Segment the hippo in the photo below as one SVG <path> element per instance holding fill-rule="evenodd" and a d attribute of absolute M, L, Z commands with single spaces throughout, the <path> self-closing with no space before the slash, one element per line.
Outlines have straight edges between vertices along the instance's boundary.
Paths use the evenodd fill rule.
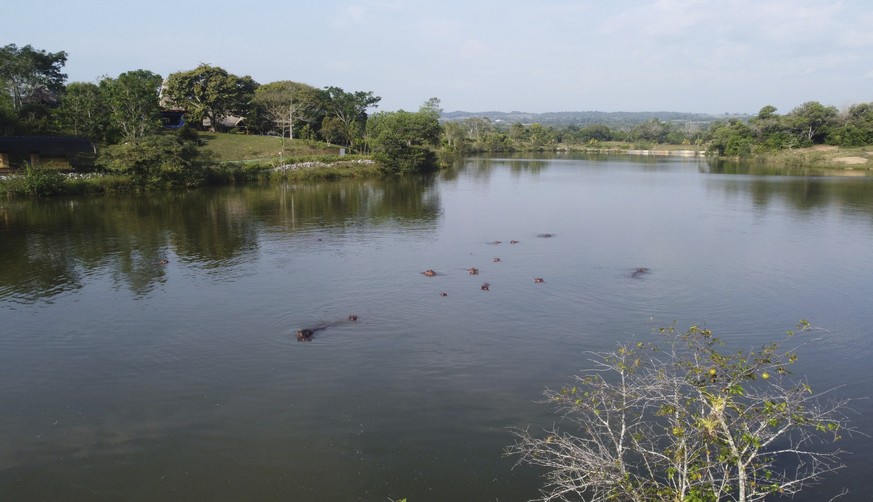
<path fill-rule="evenodd" d="M 634 270 L 631 275 L 632 278 L 639 278 L 644 275 L 648 273 L 649 273 L 649 269 L 645 267 L 639 267 Z"/>
<path fill-rule="evenodd" d="M 312 329 L 308 328 L 304 328 L 297 331 L 296 335 L 298 341 L 311 341 L 313 335 L 316 330 L 324 329 L 324 327 L 319 327 Z"/>
<path fill-rule="evenodd" d="M 351 314 L 347 316 L 346 320 L 339 320 L 321 324 L 311 328 L 304 328 L 297 330 L 296 335 L 297 341 L 303 342 L 304 341 L 311 341 L 314 333 L 335 325 L 346 322 L 356 322 L 359 317 L 355 314 Z"/>

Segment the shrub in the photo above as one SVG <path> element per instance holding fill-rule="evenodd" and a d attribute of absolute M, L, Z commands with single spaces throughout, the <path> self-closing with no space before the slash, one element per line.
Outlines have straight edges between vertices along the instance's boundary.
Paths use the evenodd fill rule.
<path fill-rule="evenodd" d="M 205 179 L 205 169 L 213 160 L 211 156 L 201 148 L 200 142 L 189 138 L 184 135 L 163 134 L 147 136 L 139 140 L 133 140 L 106 148 L 98 160 L 99 165 L 113 172 L 129 175 L 138 187 L 174 187 L 179 186 L 192 187 L 202 184 Z"/>
<path fill-rule="evenodd" d="M 707 329 L 694 326 L 682 334 L 671 328 L 662 329 L 663 342 L 620 345 L 614 352 L 595 354 L 595 369 L 559 391 L 546 391 L 547 398 L 577 430 L 571 433 L 550 429 L 544 438 L 532 436 L 527 429 L 516 431 L 517 441 L 507 452 L 521 457 L 519 462 L 546 467 L 547 488 L 543 500 L 578 497 L 594 501 L 760 501 L 773 494 L 791 495 L 840 467 L 840 449 L 822 446 L 850 430 L 844 414 L 848 400 L 825 401 L 802 380 L 792 379 L 790 369 L 797 359 L 797 351 L 783 348 L 783 342 L 766 345 L 757 351 L 720 352 L 720 341 Z M 810 331 L 809 323 L 801 322 L 800 332 Z M 794 332 L 789 332 L 787 340 L 794 340 Z"/>

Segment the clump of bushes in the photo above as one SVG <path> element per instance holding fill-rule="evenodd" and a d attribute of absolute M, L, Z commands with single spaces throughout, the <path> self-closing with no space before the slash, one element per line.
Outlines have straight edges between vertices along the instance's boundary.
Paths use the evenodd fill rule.
<path fill-rule="evenodd" d="M 0 191 L 5 192 L 7 196 L 20 196 L 25 195 L 38 197 L 56 195 L 64 192 L 64 176 L 56 170 L 45 166 L 28 164 L 23 175 L 11 176 L 0 182 Z"/>
<path fill-rule="evenodd" d="M 111 172 L 129 176 L 135 186 L 143 188 L 158 188 L 191 187 L 201 185 L 207 180 L 206 173 L 207 167 L 214 163 L 214 156 L 202 148 L 202 144 L 195 135 L 181 134 L 157 134 L 107 147 L 98 160 L 98 165 Z"/>

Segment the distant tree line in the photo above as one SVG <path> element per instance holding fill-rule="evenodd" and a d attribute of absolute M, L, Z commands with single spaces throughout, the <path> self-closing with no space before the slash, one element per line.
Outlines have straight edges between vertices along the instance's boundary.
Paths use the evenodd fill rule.
<path fill-rule="evenodd" d="M 203 166 L 210 162 L 190 129 L 274 135 L 281 138 L 318 140 L 375 156 L 389 173 L 413 172 L 434 168 L 437 149 L 456 153 L 537 150 L 553 150 L 567 144 L 597 147 L 604 142 L 622 142 L 642 149 L 660 144 L 683 144 L 706 150 L 715 155 L 736 156 L 822 144 L 853 146 L 873 144 L 873 103 L 857 104 L 842 112 L 816 102 L 808 102 L 781 116 L 769 105 L 747 120 L 735 118 L 706 123 L 691 115 L 665 114 L 667 121 L 654 117 L 632 125 L 576 124 L 561 127 L 535 123 L 493 121 L 487 117 L 471 116 L 458 120 L 445 120 L 436 98 L 429 100 L 416 112 L 399 111 L 368 114 L 382 99 L 371 91 L 348 91 L 332 85 L 320 89 L 289 79 L 261 85 L 249 76 L 237 76 L 219 67 L 206 64 L 164 77 L 141 68 L 95 82 L 65 82 L 66 51 L 52 52 L 8 44 L 0 52 L 0 135 L 83 135 L 102 147 L 101 166 L 126 173 L 136 172 L 138 180 L 170 179 L 173 183 L 196 184 Z M 183 114 L 187 125 L 172 136 L 165 129 L 168 113 Z"/>
<path fill-rule="evenodd" d="M 655 118 L 627 127 L 612 127 L 602 124 L 551 126 L 538 123 L 526 124 L 516 122 L 509 125 L 493 121 L 487 117 L 470 117 L 460 120 L 450 121 L 443 123 L 443 144 L 450 150 L 464 153 L 490 151 L 550 150 L 561 146 L 578 145 L 596 147 L 604 142 L 621 142 L 645 148 L 657 144 L 677 144 L 700 145 L 704 138 L 705 126 L 695 122 L 666 122 Z"/>
<path fill-rule="evenodd" d="M 834 107 L 811 101 L 798 106 L 785 115 L 778 115 L 774 106 L 764 106 L 757 115 L 747 119 L 732 118 L 706 123 L 695 121 L 662 121 L 655 117 L 631 126 L 613 127 L 602 124 L 551 126 L 535 123 L 529 124 L 496 122 L 487 117 L 469 117 L 444 123 L 442 142 L 448 149 L 463 153 L 494 151 L 548 150 L 571 145 L 598 146 L 604 142 L 621 142 L 637 148 L 649 148 L 660 144 L 685 145 L 705 150 L 711 154 L 721 156 L 742 156 L 824 144 L 845 147 L 854 147 L 873 144 L 873 103 L 856 104 L 841 112 Z"/>

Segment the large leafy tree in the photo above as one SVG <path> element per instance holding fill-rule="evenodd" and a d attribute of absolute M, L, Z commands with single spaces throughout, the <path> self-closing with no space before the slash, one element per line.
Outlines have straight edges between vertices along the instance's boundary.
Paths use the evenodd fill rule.
<path fill-rule="evenodd" d="M 786 125 L 784 118 L 776 113 L 777 108 L 771 105 L 767 105 L 762 107 L 757 115 L 749 120 L 749 124 L 755 141 L 766 149 L 777 150 L 787 148 L 789 149 L 800 144 L 800 140 L 795 136 L 791 134 Z"/>
<path fill-rule="evenodd" d="M 85 136 L 94 141 L 104 139 L 109 124 L 108 113 L 100 88 L 97 84 L 85 82 L 74 82 L 67 85 L 57 112 L 57 118 L 62 128 L 69 133 L 78 136 Z"/>
<path fill-rule="evenodd" d="M 708 152 L 719 156 L 746 156 L 751 154 L 754 146 L 752 129 L 747 124 L 737 120 L 733 119 L 726 122 L 717 122 L 713 124 L 707 132 L 705 139 Z"/>
<path fill-rule="evenodd" d="M 457 153 L 464 153 L 467 149 L 467 144 L 466 129 L 460 122 L 454 121 L 443 123 L 442 136 L 443 142 L 449 151 Z"/>
<path fill-rule="evenodd" d="M 438 99 L 432 98 L 415 113 L 403 111 L 391 112 L 380 112 L 370 117 L 367 123 L 367 138 L 374 156 L 382 165 L 384 170 L 391 173 L 407 173 L 428 170 L 436 166 L 436 156 L 433 149 L 438 145 L 441 133 L 439 121 L 440 112 Z"/>
<path fill-rule="evenodd" d="M 836 124 L 838 115 L 837 108 L 830 106 L 826 106 L 814 101 L 810 101 L 803 104 L 792 110 L 786 117 L 786 119 L 791 129 L 801 140 L 803 145 L 819 144 L 823 143 L 829 131 L 829 128 Z"/>
<path fill-rule="evenodd" d="M 342 88 L 330 86 L 325 88 L 326 95 L 326 106 L 332 119 L 336 120 L 342 127 L 347 144 L 353 147 L 360 145 L 366 126 L 368 108 L 377 108 L 381 97 L 374 95 L 372 91 L 345 92 Z"/>
<path fill-rule="evenodd" d="M 105 78 L 100 83 L 100 88 L 104 103 L 109 112 L 111 129 L 126 140 L 139 140 L 160 130 L 160 117 L 159 94 L 162 81 L 161 76 L 146 70 L 142 69 L 123 73 L 116 78 Z"/>
<path fill-rule="evenodd" d="M 843 146 L 859 146 L 873 144 L 873 103 L 860 103 L 850 107 L 841 118 L 841 124 L 832 130 L 829 138 L 834 143 Z"/>
<path fill-rule="evenodd" d="M 322 92 L 315 88 L 306 84 L 287 80 L 268 83 L 257 88 L 254 93 L 253 104 L 262 109 L 277 131 L 284 137 L 294 138 L 295 130 L 304 125 L 319 125 L 324 117 Z"/>
<path fill-rule="evenodd" d="M 200 123 L 204 119 L 209 119 L 211 130 L 217 130 L 222 119 L 231 115 L 245 116 L 251 105 L 251 101 L 258 84 L 250 76 L 236 76 L 219 67 L 202 64 L 193 70 L 171 74 L 167 79 L 164 96 L 179 107 L 186 111 L 189 123 Z"/>
<path fill-rule="evenodd" d="M 14 109 L 13 109 L 11 96 L 0 94 L 0 135 L 14 135 L 16 132 L 18 124 L 18 119 Z"/>
<path fill-rule="evenodd" d="M 63 89 L 63 84 L 68 76 L 61 71 L 67 60 L 67 53 L 63 51 L 53 53 L 35 49 L 29 45 L 19 48 L 13 43 L 0 48 L 0 81 L 12 97 L 12 102 L 14 109 L 19 110 L 29 102 L 42 102 L 53 96 L 57 96 Z"/>

